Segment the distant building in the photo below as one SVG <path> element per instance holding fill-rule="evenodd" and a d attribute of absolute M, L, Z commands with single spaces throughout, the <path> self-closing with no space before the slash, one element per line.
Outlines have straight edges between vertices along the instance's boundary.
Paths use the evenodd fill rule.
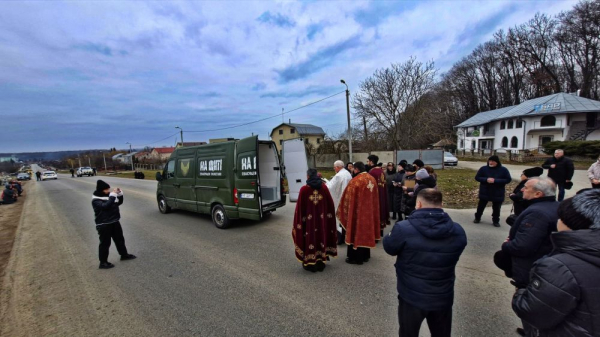
<path fill-rule="evenodd" d="M 185 147 L 196 146 L 201 145 L 205 145 L 208 143 L 204 142 L 179 142 L 176 144 L 176 148 Z"/>
<path fill-rule="evenodd" d="M 542 150 L 545 143 L 553 141 L 582 140 L 600 140 L 600 101 L 593 100 L 566 93 L 559 93 L 551 95 L 532 99 L 517 105 L 479 113 L 456 126 L 457 132 L 457 150 L 477 151 L 491 153 L 495 150 L 499 152 L 523 150 Z"/>
<path fill-rule="evenodd" d="M 15 162 L 15 163 L 19 161 L 17 157 L 13 156 L 9 156 L 11 157 L 0 157 L 0 162 L 11 162 L 11 161 Z"/>
<path fill-rule="evenodd" d="M 301 124 L 293 123 L 282 123 L 273 129 L 270 135 L 271 139 L 275 142 L 278 151 L 281 154 L 282 145 L 285 140 L 300 138 L 304 139 L 305 144 L 311 144 L 315 150 L 319 148 L 325 137 L 325 133 L 321 127 L 309 124 Z"/>
<path fill-rule="evenodd" d="M 135 153 L 134 158 L 139 161 L 146 159 L 150 157 L 151 153 L 147 151 L 142 151 Z"/>
<path fill-rule="evenodd" d="M 152 152 L 151 153 L 150 158 L 155 159 L 162 161 L 166 161 L 174 151 L 176 149 L 173 147 L 164 147 L 162 148 L 154 148 Z"/>

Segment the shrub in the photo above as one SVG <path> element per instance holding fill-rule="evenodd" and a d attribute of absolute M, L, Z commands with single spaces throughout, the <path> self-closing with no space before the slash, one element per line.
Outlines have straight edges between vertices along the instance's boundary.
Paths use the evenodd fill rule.
<path fill-rule="evenodd" d="M 584 157 L 597 158 L 598 154 L 600 154 L 600 141 L 555 141 L 544 144 L 544 152 L 548 154 L 552 154 L 557 149 L 562 149 L 565 151 L 565 155 L 570 156 L 580 156 Z"/>

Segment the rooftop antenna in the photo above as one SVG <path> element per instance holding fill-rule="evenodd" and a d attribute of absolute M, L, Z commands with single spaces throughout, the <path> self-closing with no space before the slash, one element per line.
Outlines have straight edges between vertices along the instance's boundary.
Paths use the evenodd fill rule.
<path fill-rule="evenodd" d="M 282 123 L 284 123 L 284 109 L 282 106 Z"/>

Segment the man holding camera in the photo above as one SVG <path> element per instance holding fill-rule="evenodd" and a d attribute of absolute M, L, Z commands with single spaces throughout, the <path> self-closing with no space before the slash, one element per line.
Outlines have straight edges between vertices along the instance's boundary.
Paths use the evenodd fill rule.
<path fill-rule="evenodd" d="M 97 180 L 96 190 L 93 194 L 92 205 L 94 210 L 96 227 L 100 238 L 99 251 L 100 269 L 109 269 L 114 267 L 113 263 L 108 262 L 109 249 L 111 244 L 111 238 L 114 242 L 121 257 L 121 261 L 135 259 L 135 255 L 129 254 L 125 245 L 125 240 L 120 222 L 120 212 L 119 207 L 124 201 L 123 193 L 120 188 L 116 188 L 111 191 L 109 184 L 101 180 Z"/>

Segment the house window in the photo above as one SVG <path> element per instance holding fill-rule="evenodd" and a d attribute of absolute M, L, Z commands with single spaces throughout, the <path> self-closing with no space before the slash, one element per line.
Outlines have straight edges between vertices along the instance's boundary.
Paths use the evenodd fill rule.
<path fill-rule="evenodd" d="M 309 144 L 309 140 L 307 137 L 305 140 L 305 144 Z"/>
<path fill-rule="evenodd" d="M 320 138 L 317 138 L 316 140 L 317 144 L 320 144 Z"/>
<path fill-rule="evenodd" d="M 521 119 L 517 119 L 516 123 L 516 127 L 517 129 L 522 128 L 523 124 L 523 121 Z"/>
<path fill-rule="evenodd" d="M 511 139 L 511 148 L 517 148 L 518 146 L 518 140 L 516 136 L 513 136 Z"/>
<path fill-rule="evenodd" d="M 503 137 L 502 140 L 501 146 L 504 148 L 508 147 L 508 139 L 507 137 Z"/>
<path fill-rule="evenodd" d="M 295 130 L 296 132 L 295 128 L 291 128 L 290 131 L 291 134 L 295 134 Z"/>
<path fill-rule="evenodd" d="M 281 128 L 278 133 L 280 134 L 278 135 L 283 135 L 283 131 Z"/>
<path fill-rule="evenodd" d="M 472 140 L 471 147 L 471 149 L 476 149 L 476 141 L 474 140 Z"/>
<path fill-rule="evenodd" d="M 545 144 L 553 141 L 554 136 L 547 135 L 543 135 L 539 137 L 539 146 L 543 146 Z"/>
<path fill-rule="evenodd" d="M 500 125 L 500 129 L 502 130 L 506 128 L 506 123 L 505 121 L 501 121 Z"/>
<path fill-rule="evenodd" d="M 460 140 L 459 144 L 459 148 L 464 148 L 464 141 L 462 140 Z"/>
<path fill-rule="evenodd" d="M 556 124 L 556 118 L 553 116 L 543 116 L 541 120 L 540 125 L 543 127 L 551 126 L 555 126 Z"/>
<path fill-rule="evenodd" d="M 507 129 L 513 129 L 513 121 L 511 118 L 508 122 Z"/>
<path fill-rule="evenodd" d="M 282 145 L 283 141 L 284 140 L 279 140 L 279 144 Z"/>

